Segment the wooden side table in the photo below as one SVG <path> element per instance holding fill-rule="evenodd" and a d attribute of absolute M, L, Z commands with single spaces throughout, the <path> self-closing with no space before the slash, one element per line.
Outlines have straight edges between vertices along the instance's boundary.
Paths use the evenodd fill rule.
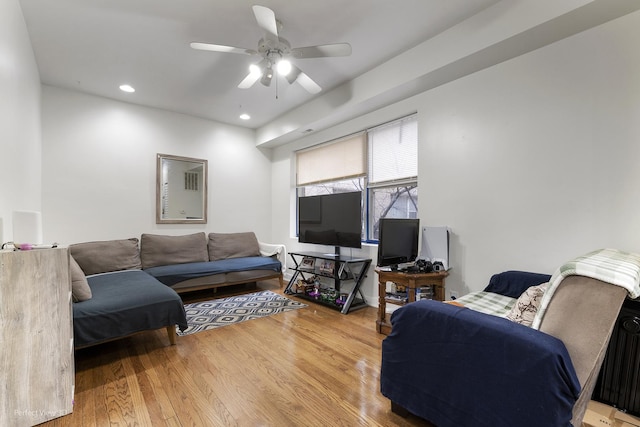
<path fill-rule="evenodd" d="M 386 306 L 387 302 L 398 305 L 402 305 L 416 301 L 416 289 L 421 287 L 432 286 L 434 291 L 434 300 L 444 301 L 445 279 L 448 275 L 447 271 L 428 273 L 411 273 L 395 271 L 387 271 L 376 268 L 375 270 L 378 275 L 379 289 L 379 298 L 378 317 L 376 321 L 376 327 L 378 332 L 386 335 L 391 332 L 391 325 L 386 314 Z M 387 300 L 386 295 L 386 282 L 392 282 L 398 285 L 406 286 L 407 292 L 407 301 L 403 302 Z"/>

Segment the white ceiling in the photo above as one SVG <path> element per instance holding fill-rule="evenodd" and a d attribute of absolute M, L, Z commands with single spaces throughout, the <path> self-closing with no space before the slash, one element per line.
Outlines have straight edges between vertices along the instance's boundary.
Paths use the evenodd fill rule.
<path fill-rule="evenodd" d="M 351 44 L 353 53 L 348 57 L 293 60 L 296 65 L 324 88 L 318 96 L 364 73 L 499 1 L 497 0 L 185 0 L 20 0 L 41 77 L 41 83 L 257 129 L 314 97 L 297 84 L 290 85 L 282 78 L 267 88 L 258 83 L 249 89 L 236 88 L 256 57 L 194 50 L 189 47 L 189 42 L 196 41 L 255 49 L 262 33 L 255 20 L 251 7 L 255 3 L 271 8 L 283 25 L 280 35 L 296 47 L 344 42 Z M 123 93 L 117 87 L 125 82 L 137 88 L 134 94 Z M 253 118 L 246 122 L 239 119 L 240 112 L 249 113 Z"/>

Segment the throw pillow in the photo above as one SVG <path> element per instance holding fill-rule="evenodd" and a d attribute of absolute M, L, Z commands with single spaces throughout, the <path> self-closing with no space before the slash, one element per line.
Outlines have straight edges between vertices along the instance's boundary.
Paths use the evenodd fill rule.
<path fill-rule="evenodd" d="M 141 268 L 141 263 L 138 248 L 138 238 L 131 238 L 129 239 L 89 242 L 69 245 L 70 253 L 87 276 L 107 272 Z"/>
<path fill-rule="evenodd" d="M 207 240 L 204 232 L 201 232 L 192 234 L 176 236 L 147 234 L 142 234 L 140 245 L 140 254 L 143 269 L 159 266 L 209 261 L 207 249 Z"/>
<path fill-rule="evenodd" d="M 496 293 L 513 298 L 517 298 L 525 292 L 529 287 L 541 284 L 550 280 L 551 276 L 546 274 L 511 270 L 496 274 L 492 276 L 488 285 L 484 290 L 486 292 Z"/>
<path fill-rule="evenodd" d="M 72 285 L 72 298 L 73 302 L 79 302 L 88 300 L 92 298 L 92 293 L 85 275 L 75 259 L 70 255 L 70 273 Z"/>
<path fill-rule="evenodd" d="M 537 312 L 545 291 L 549 284 L 548 282 L 538 285 L 529 287 L 518 299 L 510 311 L 506 316 L 507 319 L 530 327 Z"/>
<path fill-rule="evenodd" d="M 258 240 L 253 232 L 244 232 L 242 233 L 210 233 L 208 245 L 209 257 L 210 261 L 223 259 L 245 257 L 260 256 L 260 250 Z"/>

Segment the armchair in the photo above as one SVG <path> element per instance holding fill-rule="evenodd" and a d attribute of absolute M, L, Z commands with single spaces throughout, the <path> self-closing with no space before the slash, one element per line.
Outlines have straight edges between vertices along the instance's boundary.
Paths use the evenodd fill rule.
<path fill-rule="evenodd" d="M 557 281 L 557 273 L 551 279 L 556 285 L 537 329 L 513 322 L 505 318 L 441 302 L 424 300 L 401 307 L 391 316 L 392 332 L 382 343 L 381 392 L 391 400 L 394 413 L 408 411 L 441 427 L 499 427 L 580 426 L 598 374 L 617 315 L 628 290 L 600 279 L 598 275 L 589 274 L 581 275 L 573 271 Z M 487 289 L 507 293 L 495 284 L 506 277 L 512 282 L 522 281 L 530 286 L 534 273 L 507 272 L 493 277 Z M 633 260 L 636 288 L 640 269 L 640 256 Z"/>

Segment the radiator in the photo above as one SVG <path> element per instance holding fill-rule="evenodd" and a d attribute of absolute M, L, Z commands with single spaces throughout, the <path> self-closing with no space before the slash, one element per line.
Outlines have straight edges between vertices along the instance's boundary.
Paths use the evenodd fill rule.
<path fill-rule="evenodd" d="M 608 348 L 595 388 L 592 399 L 610 405 L 636 416 L 640 416 L 640 300 L 633 300 L 627 299 L 624 303 L 614 327 Z"/>

